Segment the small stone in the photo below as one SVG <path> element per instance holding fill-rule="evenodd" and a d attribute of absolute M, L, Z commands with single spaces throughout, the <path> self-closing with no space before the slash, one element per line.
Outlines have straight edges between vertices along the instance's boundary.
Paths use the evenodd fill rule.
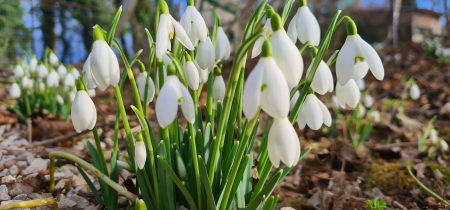
<path fill-rule="evenodd" d="M 98 210 L 99 208 L 99 206 L 92 205 L 88 207 L 84 210 Z"/>
<path fill-rule="evenodd" d="M 0 188 L 0 201 L 6 201 L 11 200 L 11 198 L 8 193 L 8 187 L 7 189 L 6 185 L 1 185 Z"/>
<path fill-rule="evenodd" d="M 68 179 L 63 179 L 59 181 L 58 181 L 56 185 L 55 184 L 55 189 L 65 189 L 62 191 L 63 193 L 68 191 L 69 190 L 71 189 L 67 189 L 67 186 L 69 182 L 70 184 L 70 180 Z"/>
<path fill-rule="evenodd" d="M 38 199 L 42 199 L 42 196 L 40 194 L 36 193 L 32 193 L 28 195 L 29 198 L 33 200 Z"/>
<path fill-rule="evenodd" d="M 15 200 L 22 200 L 22 201 L 26 200 L 28 196 L 25 194 L 21 194 L 16 196 L 12 199 Z"/>
<path fill-rule="evenodd" d="M 71 210 L 76 210 L 77 208 L 77 203 L 74 201 L 68 198 L 66 198 L 64 199 L 59 202 L 58 201 L 58 206 L 60 209 Z"/>
<path fill-rule="evenodd" d="M 21 138 L 23 139 L 18 140 L 17 139 L 14 143 L 15 146 L 20 147 L 27 147 L 29 146 L 29 142 L 25 139 Z"/>
<path fill-rule="evenodd" d="M 45 160 L 41 158 L 35 158 L 30 165 L 33 166 L 37 167 L 40 170 L 38 171 L 43 170 L 47 170 L 48 164 L 48 160 Z"/>
<path fill-rule="evenodd" d="M 33 188 L 38 189 L 40 189 L 42 186 L 44 182 L 41 176 L 37 173 L 32 173 L 34 174 L 27 175 L 24 179 L 24 180 L 27 184 Z"/>
<path fill-rule="evenodd" d="M 37 166 L 31 165 L 29 166 L 24 170 L 22 171 L 22 175 L 28 175 L 36 173 L 38 173 L 40 170 Z"/>
<path fill-rule="evenodd" d="M 123 196 L 119 196 L 118 199 L 118 206 L 120 207 L 124 207 L 128 206 L 129 203 L 128 198 L 127 198 Z"/>
<path fill-rule="evenodd" d="M 12 175 L 17 175 L 19 172 L 19 168 L 15 165 L 13 165 L 13 166 L 9 168 L 9 173 Z"/>
<path fill-rule="evenodd" d="M 5 168 L 9 168 L 13 166 L 14 164 L 15 166 L 16 160 L 10 160 L 3 163 L 3 164 Z"/>
<path fill-rule="evenodd" d="M 34 156 L 28 156 L 27 155 L 26 160 L 29 165 L 31 165 L 32 161 L 33 162 L 35 158 Z"/>
<path fill-rule="evenodd" d="M 2 177 L 1 182 L 4 184 L 9 184 L 15 182 L 16 178 L 10 175 Z"/>
<path fill-rule="evenodd" d="M 0 171 L 3 171 L 5 168 L 3 163 L 0 163 Z"/>
<path fill-rule="evenodd" d="M 290 207 L 283 207 L 279 210 L 296 210 L 294 208 Z"/>
<path fill-rule="evenodd" d="M 57 172 L 55 174 L 54 172 L 54 177 L 55 181 L 61 180 L 61 179 L 65 177 L 65 173 Z M 49 182 L 50 180 L 50 175 L 48 174 L 44 176 L 46 182 Z"/>
<path fill-rule="evenodd" d="M 78 209 L 86 209 L 89 205 L 89 201 L 86 199 L 82 197 L 75 194 L 70 197 L 69 197 L 72 201 L 76 202 L 76 205 Z"/>
<path fill-rule="evenodd" d="M 424 200 L 425 205 L 433 207 L 437 205 L 436 200 L 434 197 L 429 197 Z"/>
<path fill-rule="evenodd" d="M 24 194 L 24 190 L 20 187 L 22 186 L 18 186 L 9 191 L 9 195 L 13 197 L 18 196 L 16 195 Z"/>
<path fill-rule="evenodd" d="M 25 161 L 17 161 L 16 163 L 16 167 L 17 166 L 21 169 L 23 170 L 26 169 L 27 165 L 27 162 Z"/>

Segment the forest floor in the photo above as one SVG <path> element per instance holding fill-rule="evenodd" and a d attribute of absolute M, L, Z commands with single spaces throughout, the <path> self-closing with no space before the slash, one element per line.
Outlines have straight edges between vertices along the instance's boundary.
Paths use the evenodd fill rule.
<path fill-rule="evenodd" d="M 450 200 L 450 152 L 438 147 L 432 148 L 431 142 L 428 138 L 424 139 L 424 150 L 419 150 L 418 143 L 428 123 L 436 115 L 433 125 L 441 138 L 450 144 L 450 68 L 437 62 L 436 58 L 426 56 L 422 47 L 413 45 L 399 49 L 390 49 L 380 54 L 385 65 L 385 77 L 383 81 L 378 81 L 369 73 L 365 80 L 366 87 L 365 92 L 371 95 L 375 102 L 373 107 L 381 113 L 380 122 L 371 122 L 361 119 L 362 127 L 370 122 L 373 127 L 366 140 L 357 150 L 350 140 L 354 137 L 348 128 L 356 126 L 357 122 L 345 120 L 351 118 L 353 110 L 337 110 L 331 106 L 331 94 L 320 97 L 330 108 L 335 124 L 315 131 L 308 128 L 301 130 L 296 126 L 302 150 L 311 147 L 310 151 L 275 189 L 274 194 L 281 196 L 276 209 L 369 209 L 366 202 L 377 197 L 385 202 L 388 209 L 449 209 L 418 184 L 415 178 L 432 191 L 446 200 Z M 54 197 L 61 209 L 101 209 L 83 178 L 73 163 L 62 160 L 57 161 L 58 170 L 55 175 L 57 192 L 49 194 L 48 155 L 50 151 L 64 151 L 75 155 L 85 160 L 91 161 L 85 141 L 94 141 L 91 132 L 77 134 L 70 122 L 63 121 L 60 117 L 49 114 L 44 110 L 32 117 L 32 142 L 29 142 L 28 126 L 18 123 L 17 116 L 6 111 L 10 102 L 0 103 L 0 199 L 1 205 L 22 200 Z M 97 95 L 93 100 L 97 107 L 99 133 L 106 160 L 110 159 L 113 145 L 114 123 L 116 107 L 113 88 L 102 92 L 97 91 Z M 414 101 L 408 97 L 404 100 L 405 108 L 401 108 L 403 91 L 406 81 L 411 78 L 415 80 L 421 91 L 420 99 Z M 124 94 L 124 100 L 132 130 L 136 132 L 141 128 L 130 107 L 134 102 L 130 94 Z M 153 103 L 148 108 L 148 118 L 153 128 L 157 131 L 157 124 Z M 120 184 L 126 185 L 133 175 L 123 169 L 121 173 L 126 180 L 120 179 Z M 119 206 L 124 209 L 130 204 L 126 197 L 119 196 Z M 8 98 L 8 88 L 0 88 L 0 98 Z M 125 145 L 122 141 L 119 145 L 121 152 L 126 153 Z M 261 114 L 261 122 L 265 122 L 267 115 Z M 206 92 L 204 87 L 201 99 L 205 100 Z M 126 86 L 124 92 L 131 91 L 131 87 Z M 89 175 L 93 182 L 99 184 L 93 176 Z M 261 125 L 258 134 L 262 133 L 263 125 Z M 409 165 L 412 169 L 411 174 L 407 171 Z M 259 150 L 257 141 L 254 150 Z M 180 118 L 181 125 L 186 123 Z M 198 104 L 206 104 L 203 100 Z M 124 134 L 121 130 L 119 138 Z"/>

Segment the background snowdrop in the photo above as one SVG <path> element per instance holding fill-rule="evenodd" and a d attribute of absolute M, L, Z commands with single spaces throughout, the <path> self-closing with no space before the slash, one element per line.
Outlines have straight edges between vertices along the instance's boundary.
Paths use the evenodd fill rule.
<path fill-rule="evenodd" d="M 145 90 L 148 74 L 145 70 L 144 64 L 140 61 L 138 61 L 139 65 L 140 72 L 139 74 L 138 83 L 139 93 L 141 101 L 144 101 L 145 97 Z M 148 80 L 147 97 L 147 101 L 145 101 L 146 106 L 147 105 L 151 102 L 152 102 L 155 95 L 155 85 L 151 77 L 149 77 Z"/>
<path fill-rule="evenodd" d="M 63 82 L 65 86 L 70 88 L 75 86 L 75 79 L 73 75 L 74 74 L 66 74 L 64 78 L 64 81 Z"/>
<path fill-rule="evenodd" d="M 61 78 L 64 78 L 67 73 L 67 71 L 66 67 L 62 64 L 61 64 L 57 67 L 57 71 Z"/>
<path fill-rule="evenodd" d="M 38 76 L 41 78 L 46 78 L 48 74 L 48 70 L 46 66 L 44 64 L 40 64 L 38 70 Z"/>
<path fill-rule="evenodd" d="M 217 38 L 215 52 L 215 59 L 220 60 L 226 60 L 229 58 L 231 50 L 230 42 L 228 38 L 221 25 L 221 22 L 219 17 L 218 21 L 219 20 L 217 31 Z"/>
<path fill-rule="evenodd" d="M 184 64 L 183 68 L 185 71 L 187 81 L 188 85 L 192 90 L 196 90 L 199 88 L 200 80 L 199 76 L 199 72 L 191 57 L 187 52 L 186 55 L 186 61 Z"/>
<path fill-rule="evenodd" d="M 349 107 L 354 108 L 356 107 L 360 99 L 360 92 L 354 80 L 351 79 L 343 86 L 339 83 L 336 84 L 336 95 L 338 99 L 338 101 L 341 107 L 345 108 L 347 104 Z"/>
<path fill-rule="evenodd" d="M 331 115 L 328 110 L 324 103 L 319 100 L 314 94 L 309 94 L 302 105 L 298 114 L 298 124 L 300 129 L 304 129 L 307 124 L 312 130 L 318 130 L 324 123 L 327 127 L 331 126 L 332 120 Z"/>
<path fill-rule="evenodd" d="M 53 70 L 52 70 L 49 75 L 48 75 L 46 79 L 46 83 L 47 87 L 57 87 L 59 86 L 59 82 L 60 78 L 57 72 Z"/>
<path fill-rule="evenodd" d="M 374 102 L 373 98 L 369 95 L 365 95 L 367 96 L 364 96 L 364 100 L 363 103 L 364 101 L 364 106 L 368 108 L 371 108 L 373 106 Z"/>
<path fill-rule="evenodd" d="M 201 42 L 198 47 L 197 52 L 195 59 L 197 63 L 201 69 L 208 69 L 209 71 L 213 69 L 215 64 L 215 51 L 214 46 L 211 41 L 210 37 L 208 36 L 205 42 Z"/>
<path fill-rule="evenodd" d="M 309 41 L 313 46 L 318 46 L 320 41 L 320 27 L 316 18 L 313 14 L 309 9 L 307 5 L 307 0 L 299 0 L 299 7 L 295 15 L 289 24 L 287 33 L 292 41 L 296 44 L 297 37 L 301 43 L 305 43 Z"/>
<path fill-rule="evenodd" d="M 24 74 L 24 70 L 23 70 L 22 66 L 18 65 L 16 65 L 13 71 L 13 76 L 17 78 L 21 78 Z"/>
<path fill-rule="evenodd" d="M 14 82 L 11 86 L 9 92 L 9 93 L 11 96 L 11 97 L 15 98 L 19 98 L 21 94 L 21 90 L 18 84 Z"/>
<path fill-rule="evenodd" d="M 323 95 L 328 92 L 332 92 L 334 89 L 334 80 L 330 69 L 327 64 L 323 61 L 321 61 L 315 73 L 314 79 L 313 80 L 311 84 L 311 88 L 316 92 L 321 95 Z M 313 64 L 313 60 L 307 71 L 306 75 L 309 75 Z"/>
<path fill-rule="evenodd" d="M 50 65 L 55 66 L 57 66 L 59 62 L 59 60 L 57 56 L 51 51 L 49 55 L 49 59 L 48 57 Z"/>
<path fill-rule="evenodd" d="M 415 84 L 413 84 L 410 89 L 409 92 L 409 94 L 413 100 L 415 100 L 419 99 L 420 95 L 421 95 L 419 87 Z"/>
<path fill-rule="evenodd" d="M 225 94 L 226 88 L 224 80 L 220 69 L 217 69 L 215 73 L 217 73 L 216 74 L 213 85 L 213 97 L 216 102 L 218 101 L 222 101 L 222 103 L 225 96 Z"/>
<path fill-rule="evenodd" d="M 194 47 L 198 45 L 199 39 L 202 43 L 206 41 L 207 31 L 206 25 L 204 20 L 203 18 L 194 5 L 194 1 L 192 0 L 188 0 L 187 2 L 187 6 L 185 12 L 182 17 L 181 16 L 180 22 Z"/>

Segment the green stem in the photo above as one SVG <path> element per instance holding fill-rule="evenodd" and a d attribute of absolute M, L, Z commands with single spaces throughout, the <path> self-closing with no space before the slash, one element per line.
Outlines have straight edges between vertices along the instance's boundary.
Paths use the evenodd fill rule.
<path fill-rule="evenodd" d="M 52 210 L 58 210 L 58 206 L 56 202 L 55 202 L 53 198 L 47 198 L 45 199 L 39 199 L 27 201 L 23 201 L 19 202 L 11 203 L 0 206 L 0 210 L 16 209 L 23 208 L 30 208 L 40 206 L 51 205 Z"/>
<path fill-rule="evenodd" d="M 416 178 L 413 174 L 411 170 L 411 166 L 409 165 L 407 165 L 407 169 L 409 173 L 413 178 L 419 185 L 421 187 L 429 193 L 434 197 L 445 204 L 450 206 L 450 203 L 449 203 L 441 197 L 432 191 L 428 188 Z"/>
<path fill-rule="evenodd" d="M 132 155 L 134 158 L 134 153 L 135 149 L 133 139 L 128 121 L 125 108 L 123 102 L 122 96 L 120 91 L 120 87 L 116 85 L 115 90 L 116 95 L 118 106 L 119 104 L 119 109 L 121 114 L 123 123 L 125 130 L 128 142 L 128 143 L 133 154 Z"/>
<path fill-rule="evenodd" d="M 290 92 L 290 97 L 292 100 L 293 95 L 294 97 L 295 92 L 299 90 L 300 87 L 304 84 L 305 84 L 306 80 L 305 81 L 304 79 L 300 81 L 298 85 L 293 88 Z"/>
<path fill-rule="evenodd" d="M 103 152 L 103 148 L 102 150 L 101 145 L 100 138 L 98 134 L 97 126 L 94 126 L 92 130 L 94 137 L 97 150 L 97 151 L 99 155 L 101 165 L 103 173 L 105 174 L 109 174 L 106 164 L 106 161 Z"/>
<path fill-rule="evenodd" d="M 124 187 L 110 179 L 107 175 L 104 174 L 93 166 L 88 163 L 84 160 L 73 155 L 63 152 L 58 151 L 54 151 L 49 154 L 50 162 L 49 172 L 50 176 L 50 192 L 52 193 L 54 192 L 55 178 L 54 174 L 55 168 L 55 158 L 58 157 L 64 158 L 76 163 L 88 170 L 90 171 L 99 178 L 101 179 L 112 188 L 118 192 L 125 196 L 131 200 L 135 201 L 138 197 L 134 194 L 130 192 Z"/>
<path fill-rule="evenodd" d="M 234 180 L 236 177 L 242 158 L 243 156 L 244 158 L 244 153 L 247 146 L 247 143 L 253 131 L 254 126 L 257 120 L 260 111 L 259 109 L 256 115 L 250 122 L 244 137 L 240 144 L 239 149 L 234 161 L 232 170 L 229 176 L 226 186 L 224 195 L 222 201 L 221 210 L 226 210 L 227 205 L 231 190 L 233 186 Z"/>
<path fill-rule="evenodd" d="M 23 97 L 25 102 L 27 114 L 29 118 L 30 117 L 32 113 L 31 112 L 30 104 L 29 99 L 27 93 L 27 91 L 24 91 Z"/>
<path fill-rule="evenodd" d="M 167 127 L 163 129 L 163 134 L 164 142 L 166 149 L 166 153 L 167 157 L 168 165 L 172 167 L 172 164 L 170 152 L 170 145 L 169 128 Z"/>
<path fill-rule="evenodd" d="M 198 206 L 199 210 L 201 210 L 202 202 L 202 198 L 201 200 L 202 195 L 200 178 L 199 171 L 198 162 L 198 158 L 196 149 L 195 134 L 194 127 L 192 123 L 189 123 L 190 137 L 190 142 L 192 150 L 192 156 L 194 164 L 197 191 L 198 201 Z"/>
<path fill-rule="evenodd" d="M 207 110 L 208 112 L 212 130 L 213 135 L 214 133 L 214 110 L 214 106 L 213 108 L 214 100 L 212 94 L 213 90 L 214 76 L 214 67 L 210 72 L 208 77 L 207 86 Z"/>

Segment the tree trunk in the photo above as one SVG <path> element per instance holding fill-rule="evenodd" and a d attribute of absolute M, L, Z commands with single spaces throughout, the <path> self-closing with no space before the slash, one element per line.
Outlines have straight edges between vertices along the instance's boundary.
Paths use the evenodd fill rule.
<path fill-rule="evenodd" d="M 47 46 L 55 52 L 56 52 L 56 35 L 54 29 L 55 25 L 54 16 L 55 5 L 53 4 L 49 4 L 41 2 L 40 5 L 40 10 L 42 11 L 41 28 L 43 34 L 44 46 L 43 48 L 44 50 L 46 45 Z"/>

